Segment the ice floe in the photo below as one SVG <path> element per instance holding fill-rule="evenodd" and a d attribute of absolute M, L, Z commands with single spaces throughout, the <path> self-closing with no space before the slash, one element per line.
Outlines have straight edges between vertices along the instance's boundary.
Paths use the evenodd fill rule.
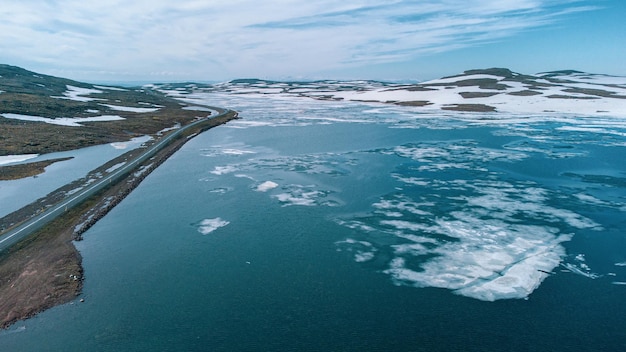
<path fill-rule="evenodd" d="M 393 153 L 401 157 L 410 158 L 425 164 L 419 166 L 419 171 L 438 171 L 450 169 L 484 170 L 481 164 L 489 162 L 496 161 L 514 162 L 527 158 L 526 154 L 521 152 L 491 149 L 477 146 L 476 142 L 472 141 L 457 141 L 453 143 L 445 142 L 429 142 L 409 144 L 396 147 L 391 150 L 384 151 L 384 153 Z"/>
<path fill-rule="evenodd" d="M 239 170 L 236 166 L 232 165 L 229 165 L 225 166 L 216 166 L 213 171 L 209 172 L 216 175 L 223 175 L 227 174 L 232 173 Z"/>
<path fill-rule="evenodd" d="M 205 219 L 200 222 L 198 226 L 198 230 L 201 234 L 206 235 L 211 233 L 218 229 L 227 225 L 231 223 L 218 217 L 217 218 Z"/>
<path fill-rule="evenodd" d="M 515 298 L 527 298 L 558 265 L 567 266 L 570 271 L 594 277 L 585 267 L 581 257 L 577 257 L 576 264 L 563 263 L 566 253 L 562 244 L 570 240 L 573 233 L 566 230 L 585 229 L 599 230 L 600 225 L 585 217 L 569 210 L 551 206 L 551 200 L 557 195 L 530 182 L 514 183 L 496 180 L 452 180 L 422 179 L 394 174 L 394 178 L 416 189 L 411 194 L 391 194 L 372 204 L 372 214 L 339 220 L 339 224 L 361 232 L 364 241 L 372 244 L 376 251 L 367 251 L 374 256 L 384 253 L 391 258 L 383 271 L 398 285 L 445 288 L 461 295 L 487 301 Z M 444 152 L 441 157 L 449 157 Z"/>
<path fill-rule="evenodd" d="M 278 184 L 274 182 L 270 181 L 265 181 L 257 186 L 256 189 L 257 191 L 262 192 L 266 192 L 279 186 L 278 185 Z"/>
<path fill-rule="evenodd" d="M 349 238 L 343 241 L 339 241 L 335 243 L 338 251 L 344 251 L 350 252 L 354 254 L 354 260 L 357 262 L 366 262 L 374 259 L 377 250 L 371 243 L 364 241 L 359 241 Z"/>
<path fill-rule="evenodd" d="M 283 206 L 316 206 L 320 205 L 329 206 L 337 206 L 338 202 L 335 200 L 326 198 L 333 192 L 316 189 L 316 186 L 312 185 L 307 186 L 294 184 L 283 187 L 286 192 L 273 195 L 272 197 L 277 199 Z"/>

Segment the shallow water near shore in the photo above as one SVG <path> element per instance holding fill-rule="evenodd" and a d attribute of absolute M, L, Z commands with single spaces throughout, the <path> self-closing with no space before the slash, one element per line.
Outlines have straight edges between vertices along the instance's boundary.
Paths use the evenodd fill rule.
<path fill-rule="evenodd" d="M 147 178 L 136 190 L 84 235 L 84 241 L 77 243 L 85 268 L 84 303 L 77 300 L 18 323 L 0 335 L 2 351 L 142 351 L 149 350 L 222 351 L 278 350 L 437 351 L 620 350 L 626 348 L 625 298 L 626 266 L 626 141 L 624 125 L 604 123 L 605 133 L 587 131 L 578 124 L 537 120 L 503 124 L 459 118 L 418 116 L 409 110 L 386 106 L 307 101 L 297 102 L 200 94 L 193 98 L 237 109 L 243 118 L 197 136 Z"/>

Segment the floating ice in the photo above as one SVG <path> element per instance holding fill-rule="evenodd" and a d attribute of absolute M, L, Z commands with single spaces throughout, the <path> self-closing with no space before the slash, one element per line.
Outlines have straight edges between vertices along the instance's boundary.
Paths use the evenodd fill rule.
<path fill-rule="evenodd" d="M 319 205 L 334 206 L 338 204 L 334 201 L 325 199 L 330 192 L 313 189 L 315 186 L 290 185 L 284 188 L 288 193 L 275 194 L 277 195 L 272 196 L 285 206 L 315 206 Z"/>
<path fill-rule="evenodd" d="M 278 184 L 274 182 L 270 181 L 266 181 L 257 186 L 256 190 L 260 192 L 265 192 L 275 188 L 278 187 Z"/>
<path fill-rule="evenodd" d="M 354 253 L 354 260 L 357 262 L 365 262 L 374 259 L 376 254 L 377 250 L 371 243 L 364 241 L 359 241 L 349 238 L 343 241 L 339 241 L 334 244 L 338 246 L 338 251 L 346 250 L 346 251 Z"/>
<path fill-rule="evenodd" d="M 206 235 L 213 232 L 218 229 L 227 225 L 231 222 L 223 220 L 222 219 L 218 217 L 218 218 L 209 219 L 205 219 L 201 221 L 198 227 L 198 232 L 199 232 L 204 235 Z"/>
<path fill-rule="evenodd" d="M 530 182 L 513 183 L 488 179 L 476 180 L 429 180 L 393 174 L 394 178 L 406 183 L 414 193 L 388 195 L 373 203 L 370 215 L 338 221 L 342 225 L 361 232 L 365 239 L 377 238 L 372 242 L 377 251 L 388 253 L 392 258 L 382 271 L 390 276 L 397 285 L 447 288 L 458 294 L 486 301 L 528 297 L 566 256 L 562 243 L 570 240 L 573 234 L 562 231 L 564 226 L 576 229 L 600 229 L 598 224 L 574 212 L 549 205 L 555 194 Z M 589 277 L 595 277 L 586 269 L 580 255 L 572 271 L 577 270 Z M 443 152 L 441 157 L 449 157 Z"/>
<path fill-rule="evenodd" d="M 216 175 L 223 175 L 237 171 L 238 169 L 236 166 L 232 165 L 228 165 L 226 166 L 216 166 L 213 171 L 209 172 Z"/>
<path fill-rule="evenodd" d="M 424 164 L 419 166 L 418 171 L 440 171 L 450 169 L 462 169 L 482 171 L 486 171 L 481 165 L 485 163 L 497 161 L 513 162 L 523 160 L 529 156 L 524 153 L 516 151 L 507 151 L 478 147 L 475 141 L 464 140 L 466 141 L 446 142 L 429 142 L 408 144 L 396 147 L 391 150 L 381 151 L 386 154 L 394 154 L 405 158 L 409 158 Z"/>

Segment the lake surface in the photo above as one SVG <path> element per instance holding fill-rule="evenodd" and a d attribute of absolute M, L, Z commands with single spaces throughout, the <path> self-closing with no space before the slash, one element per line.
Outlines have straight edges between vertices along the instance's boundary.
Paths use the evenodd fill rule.
<path fill-rule="evenodd" d="M 84 304 L 77 301 L 52 309 L 0 333 L 1 351 L 450 351 L 617 351 L 626 349 L 626 179 L 626 124 L 621 120 L 578 117 L 493 119 L 495 115 L 420 115 L 410 108 L 255 96 L 197 93 L 186 99 L 239 110 L 242 119 L 198 135 L 148 177 L 132 194 L 87 232 L 78 244 L 85 270 Z"/>

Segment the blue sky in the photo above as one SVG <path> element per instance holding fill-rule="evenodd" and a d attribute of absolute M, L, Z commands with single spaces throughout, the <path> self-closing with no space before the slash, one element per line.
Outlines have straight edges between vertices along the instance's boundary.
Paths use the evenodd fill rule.
<path fill-rule="evenodd" d="M 97 0 L 3 0 L 0 16 L 0 62 L 19 66 L 38 72 L 92 82 L 113 81 L 209 81 L 248 77 L 271 79 L 315 79 L 322 78 L 400 80 L 425 80 L 458 73 L 468 69 L 494 67 L 506 67 L 523 74 L 562 69 L 575 69 L 588 72 L 625 75 L 626 0 L 415 0 L 411 1 L 335 0 Z"/>

